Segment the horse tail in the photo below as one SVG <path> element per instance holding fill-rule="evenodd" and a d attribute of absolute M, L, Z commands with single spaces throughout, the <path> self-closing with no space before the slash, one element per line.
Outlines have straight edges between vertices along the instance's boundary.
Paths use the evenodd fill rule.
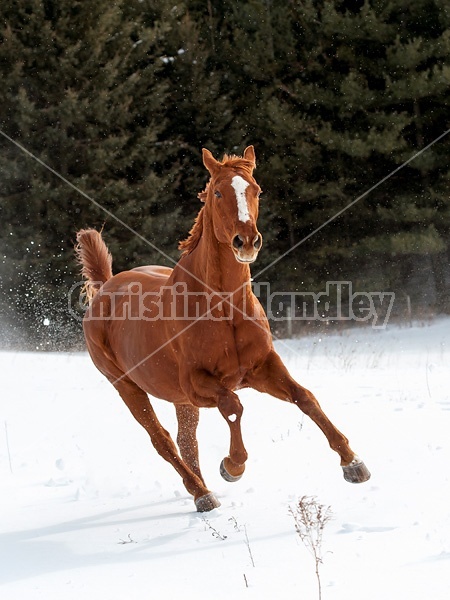
<path fill-rule="evenodd" d="M 77 232 L 77 244 L 75 247 L 75 252 L 78 263 L 81 265 L 81 274 L 86 280 L 83 290 L 87 303 L 90 303 L 103 284 L 113 276 L 112 269 L 112 257 L 100 233 L 93 229 L 83 229 Z"/>

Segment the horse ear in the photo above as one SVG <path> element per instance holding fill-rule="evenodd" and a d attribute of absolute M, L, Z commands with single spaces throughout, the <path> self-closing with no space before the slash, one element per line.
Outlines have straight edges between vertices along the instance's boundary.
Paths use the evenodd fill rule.
<path fill-rule="evenodd" d="M 244 151 L 243 158 L 253 163 L 254 164 L 253 168 L 257 167 L 256 166 L 256 163 L 254 147 L 253 145 L 249 145 Z"/>
<path fill-rule="evenodd" d="M 215 159 L 210 151 L 204 148 L 202 150 L 203 161 L 204 165 L 210 173 L 213 176 L 218 170 L 220 166 L 220 163 Z"/>

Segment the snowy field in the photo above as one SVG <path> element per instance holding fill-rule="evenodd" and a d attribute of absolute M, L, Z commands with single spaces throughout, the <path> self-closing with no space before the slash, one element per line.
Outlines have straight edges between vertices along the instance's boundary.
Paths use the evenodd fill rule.
<path fill-rule="evenodd" d="M 330 449 L 322 433 L 294 407 L 250 390 L 239 392 L 244 405 L 243 432 L 249 456 L 246 473 L 238 483 L 223 482 L 217 469 L 228 448 L 228 427 L 216 410 L 202 410 L 199 433 L 202 468 L 208 487 L 220 497 L 222 508 L 199 515 L 175 471 L 157 455 L 143 429 L 134 421 L 116 392 L 83 354 L 0 353 L 2 384 L 0 423 L 0 597 L 4 600 L 60 599 L 119 600 L 195 598 L 222 599 L 314 599 L 318 597 L 313 560 L 296 533 L 289 511 L 303 495 L 314 496 L 333 511 L 333 520 L 325 526 L 323 541 L 322 592 L 323 600 L 448 600 L 450 588 L 450 320 L 438 320 L 428 326 L 361 331 L 276 343 L 293 376 L 315 392 L 328 416 L 345 433 L 372 473 L 370 482 L 354 486 L 343 479 L 338 457 Z M 164 425 L 175 435 L 175 417 L 172 405 L 156 399 L 154 405 Z"/>

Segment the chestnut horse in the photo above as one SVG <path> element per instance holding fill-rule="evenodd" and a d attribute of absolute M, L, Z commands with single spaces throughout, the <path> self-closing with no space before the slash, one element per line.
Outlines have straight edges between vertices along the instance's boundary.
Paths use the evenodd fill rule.
<path fill-rule="evenodd" d="M 196 431 L 200 407 L 217 407 L 230 428 L 230 449 L 220 466 L 220 473 L 229 483 L 238 480 L 244 472 L 247 455 L 241 435 L 241 420 L 243 409 L 236 390 L 249 387 L 294 404 L 312 419 L 324 433 L 332 449 L 338 453 L 346 481 L 356 483 L 366 481 L 371 474 L 349 446 L 348 440 L 327 418 L 313 394 L 294 381 L 274 349 L 266 315 L 251 288 L 249 263 L 255 262 L 263 240 L 257 228 L 260 188 L 253 176 L 255 157 L 253 146 L 249 146 L 241 157 L 227 156 L 220 162 L 207 150 L 203 149 L 203 162 L 210 174 L 210 181 L 199 197 L 204 202 L 188 238 L 179 245 L 183 255 L 173 269 L 160 266 L 145 266 L 112 275 L 112 259 L 99 233 L 92 229 L 78 231 L 76 252 L 82 268 L 89 305 L 83 323 L 88 350 L 95 365 L 115 387 L 135 418 L 147 431 L 155 448 L 179 473 L 188 492 L 193 495 L 198 512 L 209 511 L 221 504 L 206 486 L 199 465 Z M 177 448 L 170 435 L 159 422 L 147 394 L 172 402 L 175 406 L 178 423 Z"/>

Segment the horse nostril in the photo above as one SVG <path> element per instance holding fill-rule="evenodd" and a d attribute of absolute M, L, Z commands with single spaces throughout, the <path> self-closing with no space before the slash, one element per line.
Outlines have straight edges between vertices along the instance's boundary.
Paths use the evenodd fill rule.
<path fill-rule="evenodd" d="M 259 250 L 261 246 L 262 242 L 262 239 L 260 234 L 256 235 L 253 241 L 253 245 L 256 250 Z"/>
<path fill-rule="evenodd" d="M 244 240 L 243 239 L 240 235 L 236 235 L 233 240 L 233 245 L 237 250 L 241 249 L 244 244 Z"/>

